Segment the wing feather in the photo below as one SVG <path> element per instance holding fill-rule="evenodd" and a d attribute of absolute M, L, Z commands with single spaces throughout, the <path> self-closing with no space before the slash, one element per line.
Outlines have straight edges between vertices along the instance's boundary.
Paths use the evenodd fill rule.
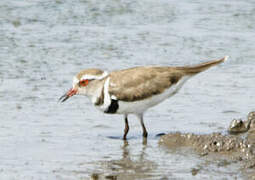
<path fill-rule="evenodd" d="M 144 99 L 160 93 L 167 89 L 172 85 L 178 82 L 179 80 L 183 76 L 182 72 L 170 67 L 137 67 L 135 68 L 127 69 L 119 71 L 112 72 L 110 75 L 110 79 L 109 92 L 110 94 L 115 96 L 118 100 L 127 101 L 135 101 Z"/>

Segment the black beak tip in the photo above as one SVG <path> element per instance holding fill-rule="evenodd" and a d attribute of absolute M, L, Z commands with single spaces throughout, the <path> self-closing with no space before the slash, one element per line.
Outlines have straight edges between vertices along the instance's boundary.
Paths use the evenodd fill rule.
<path fill-rule="evenodd" d="M 63 103 L 64 102 L 70 97 L 65 94 L 59 98 L 58 101 L 59 102 Z"/>

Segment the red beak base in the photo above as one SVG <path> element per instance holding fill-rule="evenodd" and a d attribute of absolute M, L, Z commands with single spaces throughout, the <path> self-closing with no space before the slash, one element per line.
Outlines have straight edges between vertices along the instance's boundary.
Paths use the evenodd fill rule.
<path fill-rule="evenodd" d="M 62 102 L 66 101 L 66 100 L 77 93 L 77 90 L 75 89 L 70 89 L 68 92 L 59 98 L 59 101 Z"/>

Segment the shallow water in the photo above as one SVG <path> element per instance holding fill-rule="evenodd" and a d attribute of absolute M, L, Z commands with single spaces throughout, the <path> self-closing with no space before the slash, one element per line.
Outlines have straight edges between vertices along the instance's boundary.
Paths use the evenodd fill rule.
<path fill-rule="evenodd" d="M 209 161 L 187 150 L 168 150 L 158 145 L 157 134 L 176 131 L 197 133 L 224 132 L 232 118 L 239 117 L 245 118 L 246 114 L 254 109 L 254 97 L 255 33 L 255 5 L 252 0 L 242 1 L 233 0 L 225 1 L 171 1 L 163 0 L 155 1 L 149 0 L 133 1 L 107 0 L 103 2 L 98 0 L 35 0 L 13 1 L 1 0 L 0 5 L 0 143 L 0 179 L 88 179 L 91 175 L 108 176 L 116 176 L 120 179 L 161 179 L 174 178 L 179 179 L 198 178 L 216 179 L 227 178 L 243 178 L 242 174 L 238 171 L 239 165 L 218 166 L 217 162 Z M 135 117 L 131 116 L 128 144 L 120 139 L 123 133 L 124 124 L 123 117 L 106 115 L 96 111 L 85 97 L 77 96 L 62 104 L 57 104 L 57 99 L 70 87 L 73 75 L 82 69 L 92 67 L 98 67 L 109 71 L 141 65 L 181 65 L 194 64 L 221 57 L 231 55 L 228 62 L 198 75 L 187 82 L 179 93 L 158 106 L 151 109 L 145 114 L 145 123 L 149 132 L 147 145 L 142 143 L 141 129 Z M 196 176 L 191 175 L 194 168 L 201 169 Z"/>

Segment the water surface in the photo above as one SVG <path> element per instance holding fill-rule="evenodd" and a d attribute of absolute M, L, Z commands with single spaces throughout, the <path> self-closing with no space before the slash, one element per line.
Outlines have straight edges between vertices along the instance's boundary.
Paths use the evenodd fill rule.
<path fill-rule="evenodd" d="M 255 5 L 252 0 L 242 1 L 233 0 L 225 1 L 217 0 L 213 1 L 201 0 L 188 1 L 146 0 L 135 1 L 107 0 L 103 2 L 98 0 L 23 0 L 1 0 L 0 5 L 0 143 L 0 179 L 88 179 L 91 175 L 108 176 L 116 176 L 120 179 L 174 179 L 202 178 L 213 179 L 230 178 L 243 178 L 242 174 L 238 171 L 239 165 L 218 166 L 218 162 L 211 161 L 201 157 L 190 151 L 182 150 L 172 151 L 158 145 L 157 134 L 176 131 L 200 133 L 225 132 L 230 121 L 235 117 L 245 117 L 248 112 L 254 110 L 254 87 L 255 44 L 254 37 Z M 130 128 L 128 144 L 120 139 L 123 133 L 124 123 L 122 116 L 105 115 L 96 111 L 85 97 L 78 96 L 58 105 L 57 100 L 71 85 L 72 77 L 82 69 L 93 67 L 101 68 L 109 71 L 143 65 L 181 65 L 194 64 L 222 57 L 226 55 L 231 55 L 228 62 L 198 75 L 187 82 L 179 93 L 158 106 L 151 109 L 145 114 L 145 121 L 149 134 L 147 145 L 142 143 L 141 128 L 135 117 L 130 117 Z M 194 168 L 201 168 L 196 176 L 191 175 Z"/>

